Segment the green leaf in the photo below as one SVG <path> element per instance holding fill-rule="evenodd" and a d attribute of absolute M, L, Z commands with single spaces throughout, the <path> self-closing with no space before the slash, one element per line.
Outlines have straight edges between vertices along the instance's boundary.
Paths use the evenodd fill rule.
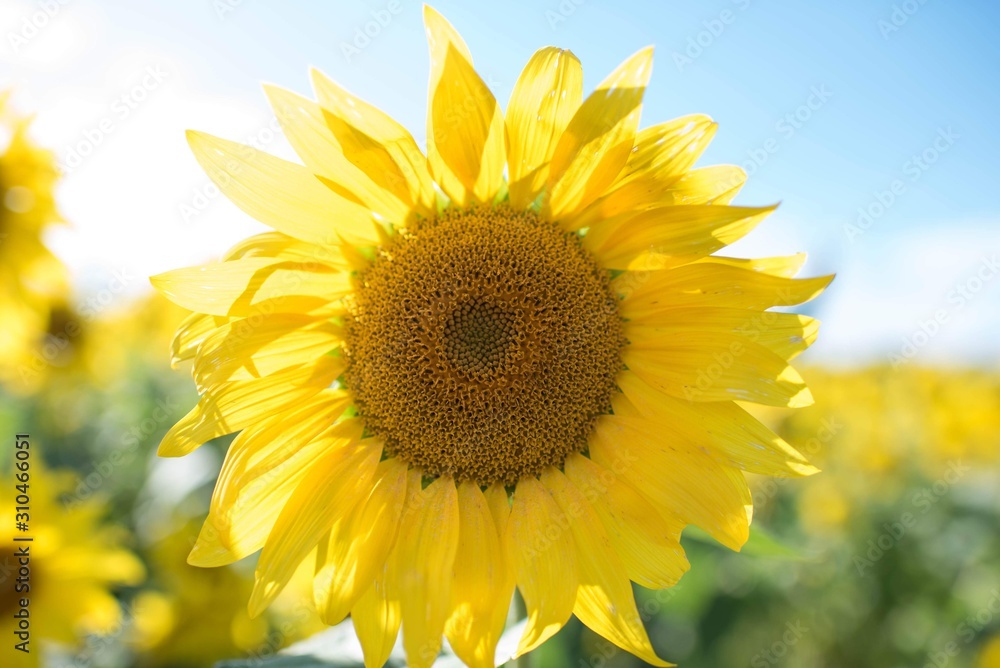
<path fill-rule="evenodd" d="M 803 561 L 814 559 L 814 555 L 807 554 L 801 547 L 793 546 L 777 538 L 766 529 L 757 525 L 751 525 L 750 535 L 741 552 L 748 555 L 776 559 Z"/>
<path fill-rule="evenodd" d="M 793 546 L 777 538 L 768 530 L 757 524 L 751 525 L 749 538 L 740 551 L 743 555 L 774 559 L 800 561 L 807 561 L 815 559 L 815 555 L 808 554 L 799 547 Z M 690 524 L 683 532 L 684 538 L 711 545 L 717 546 L 717 542 L 705 531 Z"/>

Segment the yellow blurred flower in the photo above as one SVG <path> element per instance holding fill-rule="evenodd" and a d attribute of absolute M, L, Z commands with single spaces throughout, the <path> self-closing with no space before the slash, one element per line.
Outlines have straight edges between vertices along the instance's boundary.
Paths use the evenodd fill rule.
<path fill-rule="evenodd" d="M 151 545 L 150 567 L 154 576 L 151 588 L 140 593 L 133 602 L 134 624 L 129 641 L 140 654 L 139 665 L 157 666 L 178 665 L 210 665 L 215 661 L 241 655 L 265 641 L 268 625 L 266 619 L 250 620 L 245 603 L 253 585 L 251 574 L 234 568 L 204 569 L 189 566 L 184 560 L 195 534 L 186 527 Z"/>
<path fill-rule="evenodd" d="M 145 295 L 127 300 L 104 312 L 94 313 L 84 307 L 82 311 L 66 303 L 55 306 L 51 313 L 49 335 L 41 348 L 45 363 L 34 368 L 32 378 L 45 391 L 39 391 L 32 397 L 49 427 L 56 433 L 70 434 L 84 427 L 87 422 L 94 420 L 94 396 L 79 390 L 83 386 L 99 392 L 118 392 L 146 369 L 156 368 L 163 349 L 168 346 L 175 328 L 184 317 L 185 311 L 151 290 Z"/>
<path fill-rule="evenodd" d="M 159 365 L 163 350 L 168 347 L 178 325 L 188 313 L 156 292 L 151 291 L 116 308 L 91 318 L 86 326 L 86 340 L 81 349 L 80 366 L 92 384 L 106 386 L 124 377 L 130 368 L 141 366 L 155 368 Z"/>
<path fill-rule="evenodd" d="M 984 643 L 977 659 L 976 668 L 1000 668 L 1000 633 L 989 639 Z"/>
<path fill-rule="evenodd" d="M 210 665 L 218 660 L 237 657 L 263 658 L 323 628 L 312 600 L 312 573 L 310 568 L 300 569 L 287 589 L 266 616 L 251 618 L 245 605 L 253 587 L 253 571 L 238 565 L 215 569 L 204 569 L 187 564 L 184 559 L 198 533 L 196 526 L 187 525 L 151 546 L 152 587 L 137 595 L 132 606 L 134 618 L 129 642 L 137 653 L 139 666 Z"/>
<path fill-rule="evenodd" d="M 132 552 L 122 546 L 128 536 L 122 529 L 102 523 L 107 505 L 95 498 L 67 506 L 60 500 L 71 493 L 76 483 L 75 473 L 44 469 L 35 456 L 31 464 L 30 477 L 26 491 L 29 500 L 28 531 L 18 535 L 34 538 L 29 542 L 14 541 L 11 530 L 4 529 L 0 542 L 0 576 L 3 580 L 0 592 L 0 626 L 4 640 L 0 656 L 16 659 L 19 663 L 0 662 L 4 665 L 24 665 L 23 660 L 37 661 L 42 644 L 46 641 L 73 644 L 86 634 L 108 635 L 120 632 L 123 617 L 120 604 L 110 590 L 119 585 L 137 585 L 146 576 L 143 564 Z M 26 656 L 12 650 L 13 624 L 24 598 L 29 602 L 31 653 Z M 8 474 L 0 479 L 3 490 L 2 517 L 13 524 L 21 490 L 15 488 L 16 480 Z M 11 578 L 24 576 L 24 549 L 28 549 L 29 591 L 17 593 Z"/>
<path fill-rule="evenodd" d="M 54 154 L 34 145 L 28 135 L 29 119 L 16 116 L 10 109 L 8 94 L 0 94 L 0 323 L 0 381 L 16 392 L 31 391 L 39 387 L 39 369 L 44 370 L 48 363 L 40 348 L 44 336 L 52 328 L 53 309 L 64 302 L 69 287 L 65 268 L 45 246 L 42 237 L 46 227 L 61 220 L 55 206 L 53 191 L 58 175 Z"/>
<path fill-rule="evenodd" d="M 974 470 L 992 470 L 1000 461 L 1000 373 L 970 369 L 927 368 L 914 365 L 895 369 L 885 366 L 841 370 L 814 368 L 803 371 L 818 399 L 815 405 L 789 414 L 754 407 L 751 411 L 814 461 L 823 473 L 799 489 L 798 511 L 803 527 L 823 534 L 844 525 L 856 509 L 862 512 L 873 502 L 892 503 L 909 490 L 905 489 L 915 474 L 935 481 L 954 468 L 970 467 Z"/>
<path fill-rule="evenodd" d="M 804 522 L 809 524 L 812 530 L 836 530 L 842 527 L 849 518 L 850 510 L 850 503 L 845 495 L 845 491 L 836 479 L 821 473 L 818 477 L 812 480 L 801 489 L 798 506 L 798 511 Z"/>

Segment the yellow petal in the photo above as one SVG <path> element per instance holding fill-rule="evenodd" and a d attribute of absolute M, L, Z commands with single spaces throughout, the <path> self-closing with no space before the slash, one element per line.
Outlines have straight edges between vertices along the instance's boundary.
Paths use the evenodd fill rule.
<path fill-rule="evenodd" d="M 671 665 L 658 657 L 652 648 L 636 606 L 633 593 L 626 571 L 596 513 L 585 497 L 558 469 L 548 468 L 542 475 L 541 481 L 558 505 L 574 542 L 579 584 L 573 612 L 584 624 L 609 641 L 654 665 L 661 666 Z"/>
<path fill-rule="evenodd" d="M 794 255 L 748 259 L 727 257 L 715 255 L 697 260 L 696 263 L 708 263 L 717 264 L 749 270 L 785 278 L 792 278 L 798 274 L 806 260 L 806 253 L 798 253 Z"/>
<path fill-rule="evenodd" d="M 617 226 L 640 213 L 666 206 L 683 205 L 726 205 L 737 193 L 745 178 L 745 173 L 738 167 L 720 166 L 701 169 L 690 172 L 681 177 L 664 183 L 651 178 L 635 179 L 626 183 L 600 199 L 564 223 L 564 229 L 575 230 L 587 227 Z M 713 175 L 708 172 L 722 172 Z"/>
<path fill-rule="evenodd" d="M 513 590 L 513 583 L 509 577 L 496 525 L 487 500 L 477 484 L 466 481 L 458 485 L 459 527 L 459 543 L 455 558 L 454 575 L 451 587 L 452 597 L 452 612 L 444 629 L 454 653 L 470 668 L 494 668 L 496 645 L 502 633 Z"/>
<path fill-rule="evenodd" d="M 529 477 L 518 481 L 507 527 L 507 541 L 519 588 L 527 610 L 528 622 L 518 646 L 517 655 L 525 654 L 542 644 L 559 630 L 568 620 L 573 610 L 577 587 L 576 555 L 571 535 L 561 511 L 544 486 L 536 479 Z"/>
<path fill-rule="evenodd" d="M 684 527 L 679 520 L 665 518 L 640 494 L 610 470 L 599 465 L 581 454 L 573 454 L 565 461 L 565 473 L 591 505 L 600 519 L 612 546 L 620 559 L 630 579 L 647 588 L 657 589 L 673 586 L 690 567 L 679 542 L 680 531 Z"/>
<path fill-rule="evenodd" d="M 618 176 L 625 164 L 633 147 L 640 114 L 642 98 L 651 73 L 653 49 L 648 46 L 630 57 L 605 79 L 577 110 L 555 147 L 548 176 L 548 198 L 543 211 L 553 220 L 567 219 L 602 195 Z"/>
<path fill-rule="evenodd" d="M 194 362 L 194 378 L 199 388 L 204 389 L 232 380 L 246 380 L 268 375 L 289 367 L 309 363 L 337 348 L 342 342 L 343 334 L 340 328 L 328 320 L 294 314 L 275 313 L 270 315 L 236 320 L 217 328 L 203 340 Z"/>
<path fill-rule="evenodd" d="M 654 421 L 615 415 L 600 418 L 589 442 L 590 455 L 595 462 L 616 472 L 655 506 L 662 513 L 700 526 L 721 543 L 735 550 L 739 550 L 748 537 L 748 523 L 742 492 L 720 464 L 705 452 L 687 445 L 675 438 L 672 432 L 661 430 Z"/>
<path fill-rule="evenodd" d="M 635 138 L 635 148 L 630 154 L 620 180 L 625 182 L 631 179 L 652 176 L 662 181 L 678 178 L 689 171 L 714 137 L 718 125 L 709 117 L 701 114 L 695 114 L 663 122 L 640 131 Z"/>
<path fill-rule="evenodd" d="M 444 58 L 450 45 L 462 54 L 471 66 L 473 61 L 467 46 L 459 34 L 449 22 L 434 9 L 425 4 L 423 12 L 426 33 L 431 53 L 438 49 L 444 55 L 435 61 L 432 54 L 429 84 L 429 101 L 436 87 L 443 71 Z M 426 141 L 428 153 L 427 164 L 435 180 L 446 196 L 456 203 L 465 203 L 470 201 L 472 196 L 459 179 L 446 165 L 433 147 L 434 135 L 430 128 L 433 118 L 429 112 L 427 118 L 428 131 Z"/>
<path fill-rule="evenodd" d="M 502 542 L 504 541 L 507 534 L 507 526 L 509 519 L 511 508 L 511 502 L 504 486 L 498 483 L 495 483 L 485 490 L 485 496 L 495 523 L 497 530 Z M 511 568 L 513 567 L 508 563 Z"/>
<path fill-rule="evenodd" d="M 455 31 L 440 14 L 425 4 L 424 17 L 431 57 L 431 81 L 428 120 L 428 159 L 432 174 L 457 205 L 466 206 L 475 202 L 492 202 L 502 184 L 505 159 L 503 115 L 487 85 L 475 71 L 470 58 L 454 40 Z M 461 187 L 452 193 L 455 180 Z"/>
<path fill-rule="evenodd" d="M 634 319 L 680 306 L 725 307 L 762 310 L 773 307 L 799 304 L 815 298 L 832 280 L 832 276 L 804 279 L 791 279 L 765 272 L 733 266 L 729 263 L 705 261 L 667 270 L 636 274 L 629 272 L 614 280 L 615 290 L 624 297 L 620 307 L 621 315 L 627 319 Z"/>
<path fill-rule="evenodd" d="M 226 321 L 226 319 L 199 313 L 192 313 L 179 325 L 171 344 L 171 366 L 175 368 L 182 362 L 194 358 L 201 343 L 215 328 Z"/>
<path fill-rule="evenodd" d="M 510 603 L 516 583 L 516 574 L 509 542 L 510 534 L 507 530 L 511 511 L 511 500 L 503 484 L 495 483 L 485 490 L 484 494 L 497 532 L 506 578 L 504 588 L 506 592 L 506 601 L 493 609 L 493 623 L 495 628 L 503 629 L 506 624 Z"/>
<path fill-rule="evenodd" d="M 241 559 L 261 549 L 280 512 L 296 487 L 315 464 L 334 450 L 358 442 L 362 435 L 362 424 L 354 419 L 335 424 L 350 401 L 345 392 L 327 391 L 295 408 L 260 422 L 237 436 L 228 450 L 213 493 L 209 514 L 188 559 L 189 564 L 204 567 L 223 566 Z"/>
<path fill-rule="evenodd" d="M 175 303 L 190 310 L 212 315 L 246 317 L 265 310 L 284 312 L 305 312 L 326 306 L 352 291 L 349 274 L 337 268 L 317 263 L 304 263 L 255 257 L 169 271 L 149 278 L 155 288 Z"/>
<path fill-rule="evenodd" d="M 334 190 L 349 198 L 351 194 L 373 210 L 383 219 L 395 223 L 403 223 L 410 213 L 408 190 L 403 201 L 381 184 L 377 183 L 348 159 L 329 125 L 341 122 L 332 112 L 325 112 L 318 104 L 284 89 L 270 85 L 263 86 L 288 141 L 308 167 L 327 182 L 331 183 Z M 385 149 L 372 140 L 370 150 L 377 153 L 379 148 L 387 164 L 392 162 Z"/>
<path fill-rule="evenodd" d="M 680 265 L 709 254 L 741 238 L 773 211 L 775 207 L 745 207 L 698 205 L 678 205 L 654 208 L 631 217 L 597 224 L 583 237 L 583 245 L 595 255 L 605 268 L 630 269 L 639 258 L 650 256 L 650 268 L 665 268 Z"/>
<path fill-rule="evenodd" d="M 702 332 L 727 333 L 737 334 L 770 350 L 784 359 L 790 360 L 802 352 L 814 342 L 818 332 L 819 322 L 812 318 L 799 314 L 731 308 L 716 308 L 680 307 L 630 320 L 625 325 L 625 335 L 631 343 L 673 340 L 698 336 Z"/>
<path fill-rule="evenodd" d="M 459 541 L 459 510 L 456 486 L 452 479 L 443 477 L 437 479 L 409 501 L 400 525 L 400 531 L 390 567 L 393 577 L 393 584 L 400 600 L 407 665 L 415 668 L 428 667 L 433 664 L 440 650 L 442 633 L 449 614 L 453 568 Z"/>
<path fill-rule="evenodd" d="M 345 242 L 337 246 L 320 245 L 303 241 L 277 231 L 269 231 L 246 238 L 234 245 L 222 258 L 224 262 L 247 258 L 271 258 L 300 263 L 309 266 L 316 264 L 327 266 L 347 271 L 361 269 L 370 266 L 371 262 L 354 247 Z"/>
<path fill-rule="evenodd" d="M 648 341 L 630 344 L 623 349 L 622 359 L 628 367 L 653 387 L 685 400 L 698 402 L 731 400 L 794 408 L 813 404 L 812 396 L 800 375 L 784 360 L 764 347 L 736 335 L 717 332 L 697 332 L 685 338 L 673 340 Z"/>
<path fill-rule="evenodd" d="M 377 570 L 373 585 L 364 592 L 351 611 L 351 617 L 360 643 L 362 647 L 366 668 L 382 668 L 388 660 L 398 635 L 401 621 L 400 603 L 397 597 L 393 596 L 389 590 L 389 580 L 386 574 L 387 567 L 384 563 Z"/>
<path fill-rule="evenodd" d="M 618 216 L 630 215 L 663 205 L 722 203 L 727 202 L 712 200 L 717 193 L 720 198 L 735 196 L 746 177 L 739 167 L 710 167 L 702 170 L 688 171 L 714 134 L 715 124 L 709 117 L 702 115 L 690 115 L 641 131 L 636 138 L 636 145 L 617 181 L 606 194 L 564 223 L 564 227 L 574 230 L 591 226 Z"/>
<path fill-rule="evenodd" d="M 753 517 L 753 501 L 751 492 L 746 477 L 742 471 L 737 468 L 729 466 L 723 466 L 722 469 L 724 473 L 729 480 L 731 487 L 735 489 L 739 495 L 743 505 L 746 518 L 746 522 L 748 526 L 752 523 Z"/>
<path fill-rule="evenodd" d="M 697 205 L 704 204 L 723 205 L 729 204 L 739 192 L 747 180 L 747 173 L 740 167 L 732 165 L 715 165 L 689 171 L 671 185 L 672 204 Z"/>
<path fill-rule="evenodd" d="M 364 592 L 374 586 L 378 572 L 383 570 L 396 538 L 399 520 L 405 501 L 407 464 L 396 456 L 379 463 L 373 480 L 371 493 L 350 516 L 333 527 L 325 556 L 325 562 L 316 575 L 314 584 L 317 606 L 324 623 L 334 625 L 343 620 Z"/>
<path fill-rule="evenodd" d="M 255 257 L 263 257 L 305 262 L 319 262 L 340 268 L 349 268 L 340 246 L 321 246 L 300 240 L 280 232 L 268 231 L 245 238 L 229 249 L 222 259 L 226 261 Z"/>
<path fill-rule="evenodd" d="M 473 59 L 467 45 L 459 33 L 447 19 L 431 6 L 424 4 L 423 9 L 423 18 L 425 26 L 425 31 L 432 57 L 436 55 L 442 55 L 448 44 L 452 45 L 466 61 L 471 64 Z M 441 62 L 432 63 L 431 70 L 431 82 L 436 84 L 436 79 L 441 76 Z"/>
<path fill-rule="evenodd" d="M 354 448 L 346 447 L 333 450 L 321 461 L 314 463 L 305 478 L 300 482 L 277 518 L 260 555 L 255 573 L 255 584 L 249 603 L 249 610 L 252 617 L 259 615 L 283 589 L 299 566 L 335 522 L 352 511 L 367 492 L 382 449 L 371 444 L 363 444 Z"/>
<path fill-rule="evenodd" d="M 426 217 L 435 214 L 436 196 L 426 159 L 408 130 L 376 107 L 351 94 L 314 68 L 311 72 L 313 86 L 318 100 L 326 113 L 324 119 L 336 138 L 345 156 L 374 182 L 393 194 L 400 200 L 409 204 L 417 212 Z"/>
<path fill-rule="evenodd" d="M 198 404 L 165 435 L 159 447 L 158 454 L 165 457 L 184 456 L 209 440 L 241 430 L 256 422 L 306 400 L 328 387 L 343 371 L 346 365 L 342 357 L 325 356 L 313 364 L 288 369 L 257 379 L 225 383 L 202 396 Z"/>
<path fill-rule="evenodd" d="M 722 463 L 760 474 L 782 476 L 799 476 L 812 475 L 818 471 L 803 455 L 742 408 L 730 401 L 703 403 L 688 402 L 653 388 L 632 371 L 622 371 L 615 380 L 630 403 L 635 406 L 643 417 L 661 428 L 675 433 L 687 442 L 699 446 L 704 445 L 713 456 Z M 615 412 L 619 413 L 619 403 L 615 401 Z"/>
<path fill-rule="evenodd" d="M 546 47 L 537 51 L 528 62 L 514 86 L 506 111 L 507 145 L 510 204 L 517 209 L 527 209 L 542 191 L 548 177 L 548 165 L 560 137 L 580 105 L 582 94 L 582 68 L 579 61 L 569 50 Z"/>
<path fill-rule="evenodd" d="M 378 240 L 370 211 L 363 206 L 332 191 L 323 185 L 308 168 L 270 155 L 251 147 L 228 141 L 201 132 L 187 131 L 188 142 L 198 162 L 223 193 L 235 204 L 251 216 L 277 230 L 303 240 L 319 244 L 336 245 L 344 238 L 350 241 L 374 243 Z"/>

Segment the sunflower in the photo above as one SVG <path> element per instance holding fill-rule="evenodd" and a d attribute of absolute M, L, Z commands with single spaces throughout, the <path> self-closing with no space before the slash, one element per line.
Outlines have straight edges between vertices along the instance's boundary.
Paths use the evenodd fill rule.
<path fill-rule="evenodd" d="M 41 235 L 50 224 L 61 220 L 55 208 L 53 191 L 58 175 L 54 156 L 48 151 L 35 146 L 28 135 L 30 119 L 17 116 L 9 109 L 8 94 L 0 92 L 0 319 L 3 323 L 0 333 L 0 380 L 11 389 L 21 392 L 30 391 L 39 386 L 49 361 L 43 351 L 40 356 L 36 349 L 40 338 L 51 330 L 53 312 L 65 301 L 68 285 L 65 268 L 44 245 Z"/>
<path fill-rule="evenodd" d="M 197 161 L 237 206 L 274 229 L 241 242 L 219 263 L 173 271 L 151 278 L 166 297 L 195 312 L 181 324 L 171 349 L 174 363 L 190 359 L 201 400 L 164 438 L 159 454 L 180 457 L 216 437 L 240 431 L 229 449 L 202 532 L 188 559 L 200 567 L 225 565 L 260 550 L 249 610 L 257 615 L 277 596 L 302 560 L 315 548 L 315 596 L 324 621 L 333 625 L 351 614 L 370 667 L 383 665 L 401 627 L 409 666 L 431 665 L 445 635 L 457 655 L 470 666 L 489 666 L 516 586 L 529 618 L 517 652 L 531 652 L 574 615 L 609 641 L 651 663 L 662 666 L 645 632 L 629 581 L 654 589 L 672 586 L 689 566 L 677 539 L 684 525 L 697 524 L 735 550 L 747 539 L 752 504 L 743 471 L 793 476 L 815 471 L 802 456 L 737 405 L 743 401 L 795 407 L 812 401 L 803 381 L 786 361 L 813 343 L 818 324 L 810 318 L 767 309 L 811 300 L 831 279 L 792 279 L 804 258 L 732 259 L 710 255 L 751 229 L 773 209 L 729 206 L 746 175 L 737 167 L 692 168 L 716 129 L 711 119 L 696 114 L 638 131 L 641 101 L 651 70 L 651 48 L 629 57 L 583 101 L 581 64 L 569 51 L 546 47 L 533 55 L 516 84 L 505 114 L 476 72 L 463 39 L 441 15 L 424 8 L 431 63 L 426 157 L 405 128 L 314 70 L 315 102 L 271 86 L 266 91 L 302 166 L 197 131 L 188 134 Z"/>
<path fill-rule="evenodd" d="M 3 665 L 36 666 L 47 643 L 53 641 L 71 646 L 87 634 L 108 635 L 120 632 L 122 621 L 121 606 L 111 591 L 115 586 L 139 584 L 146 575 L 142 562 L 126 547 L 127 533 L 102 521 L 107 509 L 106 503 L 95 496 L 68 506 L 61 501 L 67 495 L 72 495 L 78 481 L 72 472 L 47 469 L 33 461 L 28 486 L 29 506 L 28 533 L 18 535 L 32 538 L 31 542 L 14 540 L 10 531 L 5 531 L 0 543 L 0 616 L 5 640 L 0 658 Z M 30 641 L 27 654 L 14 649 L 13 633 L 24 597 L 28 602 Z M 8 474 L 0 477 L 3 493 L 0 508 L 13 523 L 18 482 Z M 21 576 L 25 549 L 29 552 L 27 582 L 14 581 Z M 27 592 L 15 590 L 15 583 L 25 584 L 30 588 Z"/>

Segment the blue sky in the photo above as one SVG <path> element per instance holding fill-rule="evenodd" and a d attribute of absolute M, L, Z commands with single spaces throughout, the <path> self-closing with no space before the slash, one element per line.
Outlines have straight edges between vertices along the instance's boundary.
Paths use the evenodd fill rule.
<path fill-rule="evenodd" d="M 748 254 L 811 253 L 807 271 L 840 274 L 828 294 L 812 308 L 826 323 L 814 356 L 822 360 L 885 361 L 911 343 L 921 361 L 994 363 L 1000 348 L 1000 284 L 991 257 L 1000 250 L 1000 211 L 994 195 L 1000 132 L 997 128 L 1000 7 L 990 2 L 945 3 L 940 0 L 808 3 L 749 0 L 606 2 L 596 0 L 484 3 L 443 0 L 434 4 L 463 34 L 481 72 L 502 104 L 532 51 L 548 43 L 569 48 L 582 60 L 588 88 L 641 46 L 655 44 L 657 59 L 644 106 L 643 126 L 695 111 L 714 116 L 721 128 L 701 163 L 745 164 L 752 175 L 737 203 L 783 203 L 779 211 L 733 251 Z M 267 133 L 269 116 L 259 83 L 266 80 L 308 94 L 308 66 L 315 65 L 353 91 L 389 111 L 423 140 L 428 60 L 418 1 L 265 3 L 261 0 L 184 0 L 171 3 L 67 0 L 36 34 L 19 46 L 10 40 L 39 9 L 39 2 L 16 3 L 0 17 L 2 84 L 18 87 L 22 107 L 38 111 L 38 132 L 63 158 L 109 114 L 116 127 L 64 184 L 66 208 L 76 227 L 57 234 L 52 243 L 87 285 L 97 286 L 118 263 L 143 275 L 216 256 L 254 226 L 226 203 L 212 202 L 193 222 L 178 215 L 179 205 L 194 202 L 205 181 L 186 152 L 181 131 L 191 126 L 240 141 L 256 136 L 268 149 L 286 156 L 287 146 Z M 153 65 L 167 73 L 126 118 L 114 117 L 111 104 Z M 943 321 L 932 338 L 918 335 L 943 311 Z"/>

